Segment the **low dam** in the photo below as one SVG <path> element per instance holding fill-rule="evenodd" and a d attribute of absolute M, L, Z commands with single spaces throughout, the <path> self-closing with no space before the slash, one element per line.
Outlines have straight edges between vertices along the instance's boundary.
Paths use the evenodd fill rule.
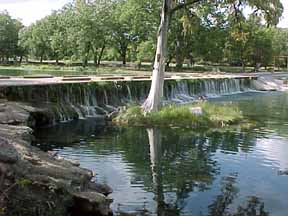
<path fill-rule="evenodd" d="M 10 101 L 24 102 L 40 108 L 48 108 L 54 122 L 58 122 L 106 114 L 115 111 L 116 107 L 134 103 L 142 103 L 148 95 L 151 83 L 150 77 L 123 77 L 71 77 L 57 78 L 45 77 L 13 78 L 6 80 L 2 79 L 0 82 L 0 98 L 6 99 Z M 196 77 L 198 76 L 185 76 L 167 76 L 164 86 L 164 92 L 165 100 L 174 103 L 187 103 L 196 100 L 200 97 L 206 98 L 257 90 L 259 89 L 255 84 L 256 76 L 231 76 L 231 75 Z"/>

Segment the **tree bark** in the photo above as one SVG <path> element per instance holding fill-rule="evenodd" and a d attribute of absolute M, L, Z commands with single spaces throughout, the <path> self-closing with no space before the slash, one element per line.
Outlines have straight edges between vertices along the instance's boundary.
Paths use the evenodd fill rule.
<path fill-rule="evenodd" d="M 88 64 L 88 56 L 85 56 L 82 64 L 83 67 L 86 68 Z"/>
<path fill-rule="evenodd" d="M 172 8 L 172 0 L 163 0 L 163 5 L 161 15 L 161 20 L 158 33 L 157 40 L 157 46 L 155 60 L 153 68 L 152 81 L 149 95 L 145 102 L 143 103 L 142 108 L 144 112 L 153 112 L 158 111 L 161 105 L 161 101 L 163 97 L 163 91 L 164 81 L 165 69 L 166 55 L 167 47 L 168 31 L 170 16 L 170 12 Z"/>
<path fill-rule="evenodd" d="M 83 60 L 82 65 L 85 69 L 86 66 L 88 66 L 88 61 L 89 55 L 91 48 L 91 44 L 89 43 L 87 44 L 85 44 L 85 51 Z"/>
<path fill-rule="evenodd" d="M 242 72 L 246 73 L 245 72 L 246 68 L 245 62 L 246 61 L 242 60 Z"/>
<path fill-rule="evenodd" d="M 123 66 L 124 65 L 126 65 L 126 49 L 123 49 L 121 52 L 121 57 Z"/>
<path fill-rule="evenodd" d="M 23 59 L 23 55 L 21 55 L 19 60 L 19 64 L 22 64 Z"/>
<path fill-rule="evenodd" d="M 94 51 L 94 64 L 97 68 L 98 64 L 98 52 L 96 51 Z"/>
<path fill-rule="evenodd" d="M 101 49 L 98 59 L 97 65 L 100 66 L 102 57 L 105 49 L 106 48 L 105 41 Z"/>

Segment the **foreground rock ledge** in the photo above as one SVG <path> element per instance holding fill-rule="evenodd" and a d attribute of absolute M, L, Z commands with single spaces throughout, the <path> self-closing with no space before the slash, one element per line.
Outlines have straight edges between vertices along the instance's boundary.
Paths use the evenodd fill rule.
<path fill-rule="evenodd" d="M 0 216 L 19 215 L 79 215 L 112 215 L 110 208 L 112 201 L 108 196 L 113 190 L 108 186 L 96 183 L 91 181 L 93 177 L 93 172 L 79 167 L 79 164 L 55 157 L 55 155 L 42 152 L 37 148 L 30 145 L 32 138 L 32 129 L 26 126 L 20 125 L 9 125 L 10 122 L 25 123 L 29 115 L 24 117 L 17 110 L 17 114 L 11 115 L 14 117 L 18 115 L 23 117 L 24 119 L 17 120 L 5 119 L 5 124 L 0 118 Z"/>

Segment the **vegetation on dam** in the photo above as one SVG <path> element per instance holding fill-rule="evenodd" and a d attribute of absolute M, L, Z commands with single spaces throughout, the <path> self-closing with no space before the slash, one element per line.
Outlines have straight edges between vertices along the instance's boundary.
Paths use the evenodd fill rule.
<path fill-rule="evenodd" d="M 159 127 L 166 127 L 197 128 L 222 127 L 238 123 L 243 117 L 241 111 L 237 107 L 230 104 L 215 105 L 207 102 L 204 102 L 191 105 L 170 105 L 163 107 L 160 111 L 144 114 L 140 106 L 133 106 L 123 111 L 116 117 L 112 120 L 116 123 L 125 124 L 132 126 Z"/>

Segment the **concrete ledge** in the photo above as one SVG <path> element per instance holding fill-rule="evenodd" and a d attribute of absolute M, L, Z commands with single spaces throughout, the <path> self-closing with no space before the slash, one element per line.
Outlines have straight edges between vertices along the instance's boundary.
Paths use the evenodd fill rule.
<path fill-rule="evenodd" d="M 121 76 L 118 77 L 114 76 L 116 77 L 112 76 L 110 77 L 101 77 L 100 80 L 123 80 L 126 78 L 122 76 L 120 77 Z"/>
<path fill-rule="evenodd" d="M 0 76 L 0 78 L 1 80 L 6 79 L 10 79 L 12 77 L 6 76 Z"/>
<path fill-rule="evenodd" d="M 68 78 L 63 78 L 62 81 L 89 81 L 93 78 L 89 77 L 69 77 L 71 78 L 66 77 Z"/>
<path fill-rule="evenodd" d="M 131 76 L 133 77 L 129 77 L 132 79 L 151 79 L 151 76 Z"/>
<path fill-rule="evenodd" d="M 41 79 L 50 78 L 54 78 L 54 76 L 48 74 L 46 75 L 28 75 L 22 77 L 25 79 Z"/>
<path fill-rule="evenodd" d="M 141 81 L 151 81 L 152 76 L 148 75 L 142 75 L 128 76 L 120 75 L 122 76 L 104 75 L 99 76 L 91 75 L 68 75 L 61 77 L 54 77 L 48 74 L 46 75 L 29 75 L 22 77 L 0 76 L 0 86 L 21 86 L 46 85 L 74 83 L 83 83 L 107 81 L 136 81 L 134 82 Z M 222 74 L 204 74 L 198 73 L 192 74 L 182 73 L 172 74 L 174 73 L 169 73 L 165 75 L 165 80 L 193 80 L 204 79 L 202 80 L 209 79 L 257 79 L 262 76 L 276 76 L 276 74 L 267 74 L 261 73 L 263 74 L 250 73 L 234 74 L 230 73 Z M 282 77 L 285 73 L 281 73 Z M 278 73 L 277 76 L 281 76 Z"/>
<path fill-rule="evenodd" d="M 89 75 L 64 75 L 63 78 L 72 78 L 85 77 L 89 77 Z"/>

